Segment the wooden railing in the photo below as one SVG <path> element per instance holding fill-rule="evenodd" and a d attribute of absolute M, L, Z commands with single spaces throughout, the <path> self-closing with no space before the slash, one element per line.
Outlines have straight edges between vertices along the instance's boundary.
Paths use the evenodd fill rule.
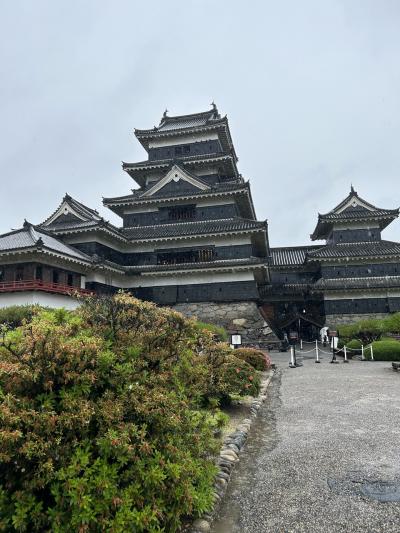
<path fill-rule="evenodd" d="M 76 293 L 84 295 L 90 295 L 94 293 L 87 289 L 83 289 L 79 287 L 70 286 L 57 283 L 47 282 L 40 280 L 21 280 L 19 281 L 0 282 L 0 293 L 11 292 L 29 291 L 36 290 L 53 293 L 70 295 Z"/>

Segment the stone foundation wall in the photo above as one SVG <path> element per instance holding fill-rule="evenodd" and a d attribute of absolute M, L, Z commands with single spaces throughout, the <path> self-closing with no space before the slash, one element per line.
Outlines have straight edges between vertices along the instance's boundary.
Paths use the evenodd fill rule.
<path fill-rule="evenodd" d="M 338 325 L 343 325 L 352 324 L 356 322 L 361 320 L 372 319 L 381 319 L 385 318 L 390 315 L 383 313 L 373 313 L 367 314 L 346 314 L 340 315 L 338 314 L 326 315 L 326 326 L 330 327 L 334 327 Z"/>
<path fill-rule="evenodd" d="M 201 321 L 218 325 L 224 327 L 230 333 L 237 332 L 242 335 L 242 344 L 245 345 L 264 347 L 265 343 L 275 337 L 261 315 L 255 302 L 245 301 L 240 302 L 222 303 L 210 302 L 188 303 L 177 304 L 173 306 L 174 309 L 189 317 L 196 317 Z"/>

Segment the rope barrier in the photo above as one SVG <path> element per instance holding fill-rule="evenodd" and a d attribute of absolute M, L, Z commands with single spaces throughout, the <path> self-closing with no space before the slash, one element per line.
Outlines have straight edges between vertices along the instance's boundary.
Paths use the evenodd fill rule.
<path fill-rule="evenodd" d="M 317 339 L 314 341 L 304 341 L 300 338 L 300 346 L 299 355 L 301 356 L 315 352 L 316 354 L 316 358 L 315 362 L 320 363 L 319 353 L 332 356 L 332 362 L 338 362 L 335 355 L 343 353 L 344 357 L 344 363 L 349 363 L 348 356 L 348 352 L 359 353 L 361 352 L 361 360 L 366 362 L 367 358 L 364 356 L 369 349 L 370 352 L 370 360 L 374 362 L 374 357 L 373 348 L 372 344 L 367 346 L 361 345 L 361 348 L 351 348 L 345 345 L 339 349 L 334 349 L 333 352 L 324 350 L 319 347 L 327 344 Z M 293 368 L 297 367 L 295 353 L 293 347 L 291 347 L 291 354 L 289 366 Z M 303 351 L 303 344 L 314 344 L 316 348 L 309 350 Z"/>
<path fill-rule="evenodd" d="M 301 355 L 313 352 L 316 350 L 314 349 L 306 351 L 301 351 L 300 353 Z"/>

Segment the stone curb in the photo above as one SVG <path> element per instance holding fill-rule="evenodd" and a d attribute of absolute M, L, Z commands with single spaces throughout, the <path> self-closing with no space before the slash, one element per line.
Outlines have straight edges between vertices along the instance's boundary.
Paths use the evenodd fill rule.
<path fill-rule="evenodd" d="M 274 374 L 274 369 L 271 369 L 267 378 L 262 381 L 259 395 L 251 402 L 250 409 L 250 418 L 245 419 L 237 426 L 233 432 L 224 439 L 216 464 L 219 469 L 215 479 L 214 488 L 214 501 L 213 508 L 207 513 L 193 523 L 189 533 L 206 533 L 211 531 L 211 524 L 214 518 L 219 505 L 225 493 L 233 470 L 235 465 L 239 460 L 240 453 L 245 443 L 250 429 L 253 422 L 257 416 L 259 410 L 267 397 L 267 390 Z"/>

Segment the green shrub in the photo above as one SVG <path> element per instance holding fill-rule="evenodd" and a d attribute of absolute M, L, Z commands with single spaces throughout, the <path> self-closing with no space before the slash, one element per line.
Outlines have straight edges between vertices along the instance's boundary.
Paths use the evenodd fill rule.
<path fill-rule="evenodd" d="M 362 344 L 360 340 L 356 339 L 349 340 L 351 341 L 345 343 L 346 346 L 348 350 L 347 355 L 350 359 L 354 356 L 359 355 L 361 354 L 361 350 Z"/>
<path fill-rule="evenodd" d="M 386 361 L 400 361 L 400 342 L 393 340 L 387 341 L 377 341 L 372 343 L 374 358 L 375 360 Z M 366 350 L 366 355 L 370 358 L 370 350 Z"/>
<path fill-rule="evenodd" d="M 348 341 L 356 337 L 358 333 L 358 328 L 356 324 L 350 324 L 348 325 L 341 325 L 336 328 L 336 331 L 340 332 L 339 333 L 339 337 L 345 341 Z"/>
<path fill-rule="evenodd" d="M 385 330 L 384 325 L 384 321 L 379 319 L 364 319 L 353 324 L 347 325 L 343 325 L 338 327 L 340 337 L 345 342 L 355 338 L 360 340 L 362 344 L 366 345 L 376 340 L 380 339 Z"/>
<path fill-rule="evenodd" d="M 384 333 L 400 334 L 400 312 L 399 312 L 388 316 L 388 317 L 383 320 L 383 329 Z"/>
<path fill-rule="evenodd" d="M 356 339 L 353 339 L 347 343 L 346 346 L 351 349 L 360 349 L 361 351 L 362 344 L 360 340 Z"/>
<path fill-rule="evenodd" d="M 196 323 L 196 327 L 200 330 L 205 330 L 211 332 L 216 339 L 220 341 L 224 342 L 228 341 L 228 334 L 226 330 L 222 327 L 214 324 L 206 323 L 199 321 Z"/>
<path fill-rule="evenodd" d="M 260 377 L 258 372 L 250 365 L 244 361 L 235 357 L 236 351 L 231 348 L 225 343 L 219 343 L 209 348 L 204 354 L 205 363 L 207 367 L 207 388 L 204 399 L 207 404 L 213 405 L 226 404 L 230 403 L 232 397 L 247 395 L 257 395 L 260 388 Z"/>
<path fill-rule="evenodd" d="M 257 394 L 259 387 L 259 375 L 249 364 L 234 357 L 233 352 L 226 344 L 216 344 L 211 332 L 199 328 L 195 322 L 168 308 L 160 308 L 122 293 L 112 297 L 86 299 L 77 312 L 39 310 L 28 323 L 7 332 L 0 343 L 0 531 L 36 532 L 51 531 L 62 533 L 69 531 L 90 532 L 134 532 L 178 531 L 187 516 L 198 516 L 212 506 L 213 482 L 216 470 L 212 459 L 218 448 L 217 434 L 226 419 L 218 410 L 205 410 L 203 405 L 213 405 L 210 400 L 228 401 L 231 395 Z"/>
<path fill-rule="evenodd" d="M 229 403 L 230 396 L 235 396 L 250 395 L 255 396 L 259 393 L 260 387 L 260 378 L 256 370 L 249 364 L 231 354 L 230 356 L 226 357 L 224 362 L 219 369 L 217 381 L 217 392 L 223 403 Z"/>
<path fill-rule="evenodd" d="M 33 315 L 39 308 L 38 306 L 24 305 L 21 306 L 16 305 L 7 307 L 3 308 L 0 308 L 0 324 L 6 325 L 13 329 L 17 327 L 22 325 L 24 321 L 30 321 Z"/>
<path fill-rule="evenodd" d="M 268 370 L 271 366 L 271 359 L 266 353 L 254 348 L 239 348 L 234 351 L 234 356 L 245 361 L 258 371 L 264 371 Z"/>

